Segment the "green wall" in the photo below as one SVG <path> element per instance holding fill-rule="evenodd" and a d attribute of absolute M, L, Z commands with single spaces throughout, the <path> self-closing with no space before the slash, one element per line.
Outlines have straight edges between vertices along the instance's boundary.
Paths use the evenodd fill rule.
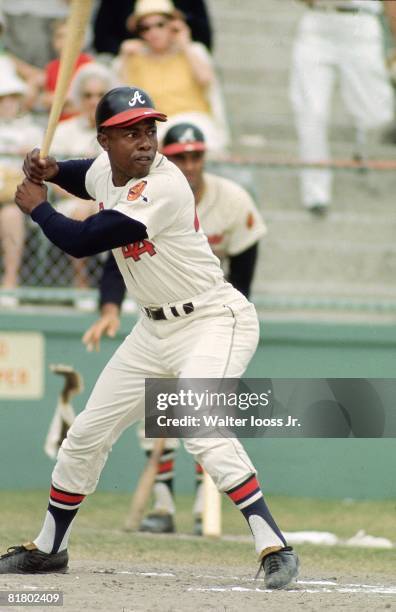
<path fill-rule="evenodd" d="M 100 353 L 87 353 L 81 343 L 82 334 L 95 316 L 52 310 L 47 313 L 23 312 L 16 314 L 0 313 L 0 331 L 41 331 L 45 337 L 45 358 L 46 362 L 45 393 L 42 400 L 0 400 L 0 489 L 47 488 L 53 463 L 43 452 L 43 444 L 61 384 L 60 379 L 47 370 L 50 363 L 68 363 L 82 373 L 85 381 L 85 391 L 73 401 L 76 411 L 80 411 L 99 372 L 120 341 L 105 339 Z M 396 498 L 395 462 L 396 444 L 395 439 L 251 439 L 243 442 L 258 469 L 263 488 L 271 493 L 319 497 L 357 498 Z M 312 378 L 339 377 L 393 378 L 396 371 L 396 327 L 389 325 L 361 325 L 326 323 L 263 321 L 261 327 L 261 342 L 247 373 L 251 377 Z M 132 490 L 145 459 L 137 444 L 133 427 L 123 435 L 112 451 L 99 485 L 102 490 Z M 193 487 L 193 461 L 182 449 L 177 462 L 176 491 L 191 492 Z M 121 333 L 127 333 L 135 319 L 125 316 Z"/>

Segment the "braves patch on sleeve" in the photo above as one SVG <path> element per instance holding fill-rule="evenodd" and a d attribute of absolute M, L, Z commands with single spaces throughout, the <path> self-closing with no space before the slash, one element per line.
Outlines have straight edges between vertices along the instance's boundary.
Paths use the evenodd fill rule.
<path fill-rule="evenodd" d="M 134 201 L 138 199 L 140 197 L 142 197 L 143 201 L 148 202 L 148 198 L 143 195 L 143 192 L 148 182 L 143 180 L 136 184 L 132 187 L 130 188 L 127 196 L 127 200 L 130 201 Z"/>

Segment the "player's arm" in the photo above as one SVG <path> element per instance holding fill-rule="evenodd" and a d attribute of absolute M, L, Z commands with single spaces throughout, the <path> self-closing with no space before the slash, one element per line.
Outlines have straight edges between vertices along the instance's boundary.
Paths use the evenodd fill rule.
<path fill-rule="evenodd" d="M 110 303 L 102 305 L 100 318 L 87 330 L 83 336 L 82 341 L 89 352 L 94 350 L 99 351 L 100 347 L 100 341 L 103 335 L 114 338 L 120 326 L 120 309 L 116 304 Z"/>
<path fill-rule="evenodd" d="M 84 159 L 70 160 L 61 162 L 52 157 L 40 158 L 40 153 L 39 149 L 34 149 L 25 157 L 23 168 L 24 173 L 31 182 L 41 185 L 45 180 L 53 183 L 75 196 L 84 199 L 92 199 L 85 186 L 85 178 L 87 172 L 95 160 L 93 159 Z"/>
<path fill-rule="evenodd" d="M 118 330 L 120 325 L 120 311 L 126 290 L 124 282 L 113 255 L 110 252 L 103 267 L 99 287 L 100 295 L 99 299 L 100 311 L 100 317 L 85 333 L 82 340 L 88 351 L 94 350 L 99 351 L 100 347 L 100 341 L 103 335 L 114 337 Z"/>
<path fill-rule="evenodd" d="M 250 289 L 254 274 L 258 252 L 258 244 L 257 242 L 239 254 L 229 257 L 230 270 L 228 280 L 232 285 L 247 297 L 250 295 Z"/>
<path fill-rule="evenodd" d="M 112 253 L 109 254 L 102 269 L 102 273 L 99 285 L 99 300 L 100 310 L 105 305 L 110 303 L 116 305 L 120 311 L 120 309 L 125 296 L 126 290 L 125 284 L 114 257 Z"/>
<path fill-rule="evenodd" d="M 147 238 L 147 230 L 144 224 L 114 210 L 105 210 L 89 217 L 84 221 L 78 221 L 68 218 L 57 212 L 46 199 L 47 195 L 47 187 L 30 181 L 26 178 L 17 188 L 15 201 L 22 212 L 30 215 L 35 222 L 39 224 L 43 232 L 51 242 L 69 255 L 79 258 L 100 253 L 132 243 Z"/>
<path fill-rule="evenodd" d="M 258 253 L 258 241 L 266 234 L 267 230 L 259 212 L 250 194 L 243 188 L 235 183 L 228 183 L 224 195 L 233 206 L 228 205 L 229 215 L 229 223 L 227 231 L 228 237 L 226 249 L 229 260 L 229 282 L 248 298 L 251 285 L 253 279 Z"/>

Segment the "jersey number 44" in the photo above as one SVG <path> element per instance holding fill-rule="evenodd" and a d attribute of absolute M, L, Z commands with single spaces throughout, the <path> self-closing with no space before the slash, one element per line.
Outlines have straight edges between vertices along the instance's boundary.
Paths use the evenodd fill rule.
<path fill-rule="evenodd" d="M 125 259 L 132 258 L 136 262 L 140 261 L 141 255 L 147 252 L 151 257 L 157 254 L 153 244 L 148 240 L 144 239 L 122 247 L 122 252 Z"/>

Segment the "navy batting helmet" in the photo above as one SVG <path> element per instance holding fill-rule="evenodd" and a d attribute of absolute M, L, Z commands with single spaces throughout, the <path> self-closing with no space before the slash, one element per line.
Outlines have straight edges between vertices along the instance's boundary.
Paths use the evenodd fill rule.
<path fill-rule="evenodd" d="M 166 155 L 175 155 L 180 153 L 206 150 L 205 139 L 203 133 L 198 127 L 191 123 L 179 123 L 170 128 L 165 135 L 162 146 L 162 152 Z"/>
<path fill-rule="evenodd" d="M 144 90 L 133 87 L 117 87 L 106 93 L 99 102 L 96 111 L 96 125 L 98 130 L 101 127 L 125 127 L 131 125 L 144 119 L 151 118 L 161 121 L 167 121 L 166 115 L 155 110 L 153 102 L 150 97 Z"/>

